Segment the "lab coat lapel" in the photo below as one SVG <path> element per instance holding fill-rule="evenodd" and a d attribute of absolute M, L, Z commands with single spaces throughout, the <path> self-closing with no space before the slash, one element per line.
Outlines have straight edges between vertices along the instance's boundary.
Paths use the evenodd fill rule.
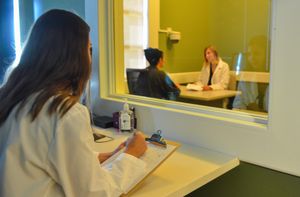
<path fill-rule="evenodd" d="M 206 65 L 205 66 L 205 70 L 206 74 L 205 75 L 204 74 L 205 78 L 203 78 L 203 84 L 206 84 L 207 86 L 208 82 L 210 73 L 210 65 L 208 64 Z"/>
<path fill-rule="evenodd" d="M 214 72 L 212 77 L 212 81 L 213 81 L 217 80 L 215 79 L 218 75 L 218 71 L 219 73 L 222 69 L 222 60 L 220 59 L 218 64 Z"/>

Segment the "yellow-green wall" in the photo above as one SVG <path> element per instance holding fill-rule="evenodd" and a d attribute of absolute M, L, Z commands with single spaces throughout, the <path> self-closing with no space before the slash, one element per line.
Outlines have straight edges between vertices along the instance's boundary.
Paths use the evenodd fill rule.
<path fill-rule="evenodd" d="M 178 44 L 171 44 L 168 40 L 165 34 L 160 34 L 159 39 L 159 46 L 165 53 L 165 70 L 169 72 L 177 72 L 200 71 L 203 60 L 203 49 L 208 45 L 212 44 L 216 46 L 222 59 L 231 65 L 234 53 L 242 52 L 246 52 L 248 42 L 252 37 L 260 35 L 268 36 L 269 24 L 268 26 L 269 14 L 270 0 L 212 0 L 208 1 L 200 0 L 186 0 L 184 1 L 160 0 L 160 28 L 163 29 L 170 27 L 175 31 L 180 31 L 182 38 Z"/>

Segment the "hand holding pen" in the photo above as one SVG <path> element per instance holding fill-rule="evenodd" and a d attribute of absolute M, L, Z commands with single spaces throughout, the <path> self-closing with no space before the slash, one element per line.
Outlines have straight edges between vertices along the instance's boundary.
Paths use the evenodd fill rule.
<path fill-rule="evenodd" d="M 134 132 L 133 136 L 129 138 L 128 139 L 126 142 L 125 153 L 129 154 L 138 158 L 142 156 L 145 152 L 147 149 L 147 144 L 145 140 L 145 135 L 144 137 L 143 133 L 138 131 L 139 132 Z"/>

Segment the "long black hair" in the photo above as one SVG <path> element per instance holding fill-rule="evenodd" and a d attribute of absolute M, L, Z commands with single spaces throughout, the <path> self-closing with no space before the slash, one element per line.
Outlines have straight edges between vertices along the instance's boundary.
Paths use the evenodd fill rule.
<path fill-rule="evenodd" d="M 54 98 L 48 109 L 49 115 L 58 110 L 62 117 L 79 99 L 90 76 L 91 70 L 89 48 L 89 34 L 90 28 L 80 17 L 73 13 L 63 10 L 53 9 L 40 16 L 34 24 L 28 37 L 24 48 L 21 55 L 20 61 L 14 70 L 10 74 L 3 86 L 0 89 L 0 125 L 4 122 L 14 107 L 20 103 L 19 110 L 23 107 L 28 98 L 35 93 L 37 93 L 30 112 L 33 121 L 39 113 L 45 103 L 50 97 Z"/>

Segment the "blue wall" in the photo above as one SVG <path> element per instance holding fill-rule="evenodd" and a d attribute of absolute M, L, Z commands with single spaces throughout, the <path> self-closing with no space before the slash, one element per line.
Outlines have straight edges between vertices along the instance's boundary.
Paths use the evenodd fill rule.
<path fill-rule="evenodd" d="M 85 18 L 85 1 L 83 0 L 61 0 L 57 1 L 49 0 L 20 0 L 20 15 L 21 37 L 21 41 L 24 42 L 26 38 L 30 28 L 35 20 L 42 14 L 48 10 L 56 8 L 57 9 L 64 9 L 70 11 L 72 11 L 77 14 L 83 18 Z"/>
<path fill-rule="evenodd" d="M 15 55 L 14 48 L 14 40 L 13 11 L 13 1 L 9 0 L 1 0 L 0 3 L 0 45 L 1 43 L 0 52 L 0 84 L 2 83 L 5 72 L 10 63 L 12 63 L 13 60 Z"/>

